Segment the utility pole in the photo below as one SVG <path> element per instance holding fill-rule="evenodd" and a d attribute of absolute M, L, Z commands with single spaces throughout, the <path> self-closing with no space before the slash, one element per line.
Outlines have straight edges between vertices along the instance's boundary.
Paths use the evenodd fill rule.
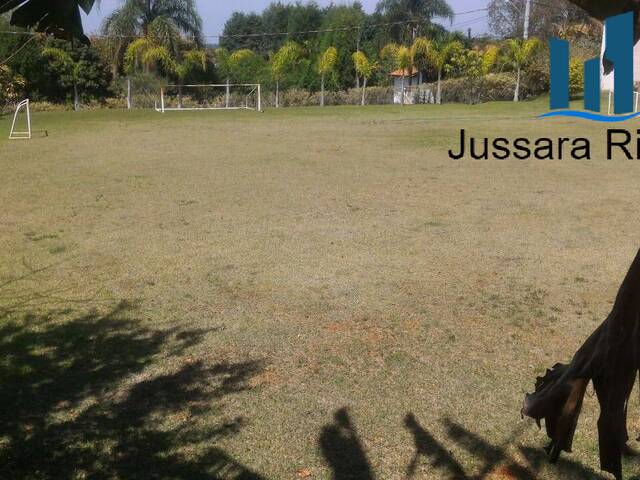
<path fill-rule="evenodd" d="M 528 40 L 529 36 L 530 13 L 531 5 L 531 0 L 525 0 L 525 7 L 524 28 L 524 34 L 523 36 L 524 40 Z"/>

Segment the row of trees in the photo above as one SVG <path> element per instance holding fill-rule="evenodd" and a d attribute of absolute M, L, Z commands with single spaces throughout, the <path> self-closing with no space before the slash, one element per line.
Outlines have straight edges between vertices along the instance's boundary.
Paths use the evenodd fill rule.
<path fill-rule="evenodd" d="M 445 0 L 380 0 L 374 13 L 368 15 L 359 2 L 320 8 L 315 2 L 290 4 L 275 1 L 260 14 L 235 13 L 227 23 L 218 48 L 205 44 L 195 0 L 123 0 L 122 6 L 104 21 L 102 37 L 92 39 L 92 46 L 47 39 L 33 41 L 10 64 L 31 97 L 59 101 L 70 97 L 76 107 L 82 99 L 102 98 L 115 93 L 109 90 L 110 81 L 122 76 L 160 79 L 181 85 L 186 82 L 261 83 L 274 94 L 276 107 L 280 105 L 280 91 L 294 88 L 320 92 L 320 104 L 324 106 L 326 90 L 340 90 L 356 87 L 362 89 L 362 102 L 366 102 L 366 88 L 372 85 L 390 85 L 389 72 L 401 71 L 403 85 L 413 83 L 413 70 L 419 71 L 419 83 L 424 80 L 436 83 L 435 102 L 442 102 L 441 83 L 445 77 L 477 77 L 496 71 L 512 71 L 516 80 L 514 99 L 519 100 L 522 74 L 540 49 L 539 41 L 473 41 L 458 33 L 450 33 L 432 21 L 436 17 L 453 17 L 453 12 Z M 0 35 L 0 58 L 7 56 L 25 41 L 19 35 Z M 489 17 L 505 16 L 504 24 L 515 23 L 515 17 L 509 17 L 510 6 L 500 0 L 491 0 Z M 0 30 L 8 29 L 6 21 L 0 16 Z M 179 86 L 178 95 L 182 104 L 182 90 Z"/>

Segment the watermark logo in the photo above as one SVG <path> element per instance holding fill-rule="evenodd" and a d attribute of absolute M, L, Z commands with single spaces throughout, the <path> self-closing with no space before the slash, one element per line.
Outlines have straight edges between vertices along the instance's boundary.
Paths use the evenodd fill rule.
<path fill-rule="evenodd" d="M 580 118 L 607 123 L 624 121 L 640 116 L 640 112 L 634 114 L 634 14 L 631 12 L 608 18 L 605 22 L 605 46 L 604 59 L 612 63 L 614 68 L 614 116 L 600 114 L 601 106 L 601 86 L 600 81 L 601 61 L 599 57 L 584 62 L 584 110 L 569 110 L 569 41 L 556 39 L 550 40 L 550 70 L 551 76 L 550 107 L 552 111 L 539 117 L 544 118 L 560 116 Z"/>

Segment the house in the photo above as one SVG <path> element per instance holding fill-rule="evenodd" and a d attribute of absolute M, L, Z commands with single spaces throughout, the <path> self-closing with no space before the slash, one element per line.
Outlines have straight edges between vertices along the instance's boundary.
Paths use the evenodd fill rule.
<path fill-rule="evenodd" d="M 404 86 L 405 104 L 411 104 L 415 102 L 412 93 L 412 87 L 416 86 L 420 83 L 421 77 L 418 70 L 414 67 L 410 73 L 408 69 L 402 70 L 397 70 L 390 73 L 390 75 L 394 81 L 394 104 L 402 104 L 403 80 L 404 75 Z"/>
<path fill-rule="evenodd" d="M 602 91 L 607 93 L 609 92 L 613 92 L 614 88 L 614 71 L 605 71 L 604 63 L 604 59 L 606 32 L 606 26 L 603 33 L 601 57 L 603 61 L 601 64 L 602 79 L 601 84 Z M 634 45 L 634 81 L 636 84 L 640 82 L 640 41 Z"/>

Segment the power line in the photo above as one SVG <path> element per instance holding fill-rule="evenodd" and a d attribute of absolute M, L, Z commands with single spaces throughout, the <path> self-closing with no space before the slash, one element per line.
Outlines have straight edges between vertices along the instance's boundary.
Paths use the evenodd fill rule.
<path fill-rule="evenodd" d="M 251 38 L 270 37 L 300 35 L 331 33 L 366 30 L 385 27 L 416 24 L 418 22 L 411 21 L 402 21 L 382 23 L 370 25 L 361 25 L 357 26 L 323 29 L 289 32 L 271 32 L 227 35 L 223 34 L 213 35 L 204 35 L 201 37 L 211 39 L 234 38 Z M 143 35 L 108 35 L 98 34 L 89 36 L 100 39 L 107 38 L 132 39 L 143 38 Z M 479 9 L 453 13 L 454 16 L 459 16 L 488 11 L 488 7 L 487 8 Z M 33 32 L 1 31 L 0 34 L 19 35 L 39 35 Z"/>

